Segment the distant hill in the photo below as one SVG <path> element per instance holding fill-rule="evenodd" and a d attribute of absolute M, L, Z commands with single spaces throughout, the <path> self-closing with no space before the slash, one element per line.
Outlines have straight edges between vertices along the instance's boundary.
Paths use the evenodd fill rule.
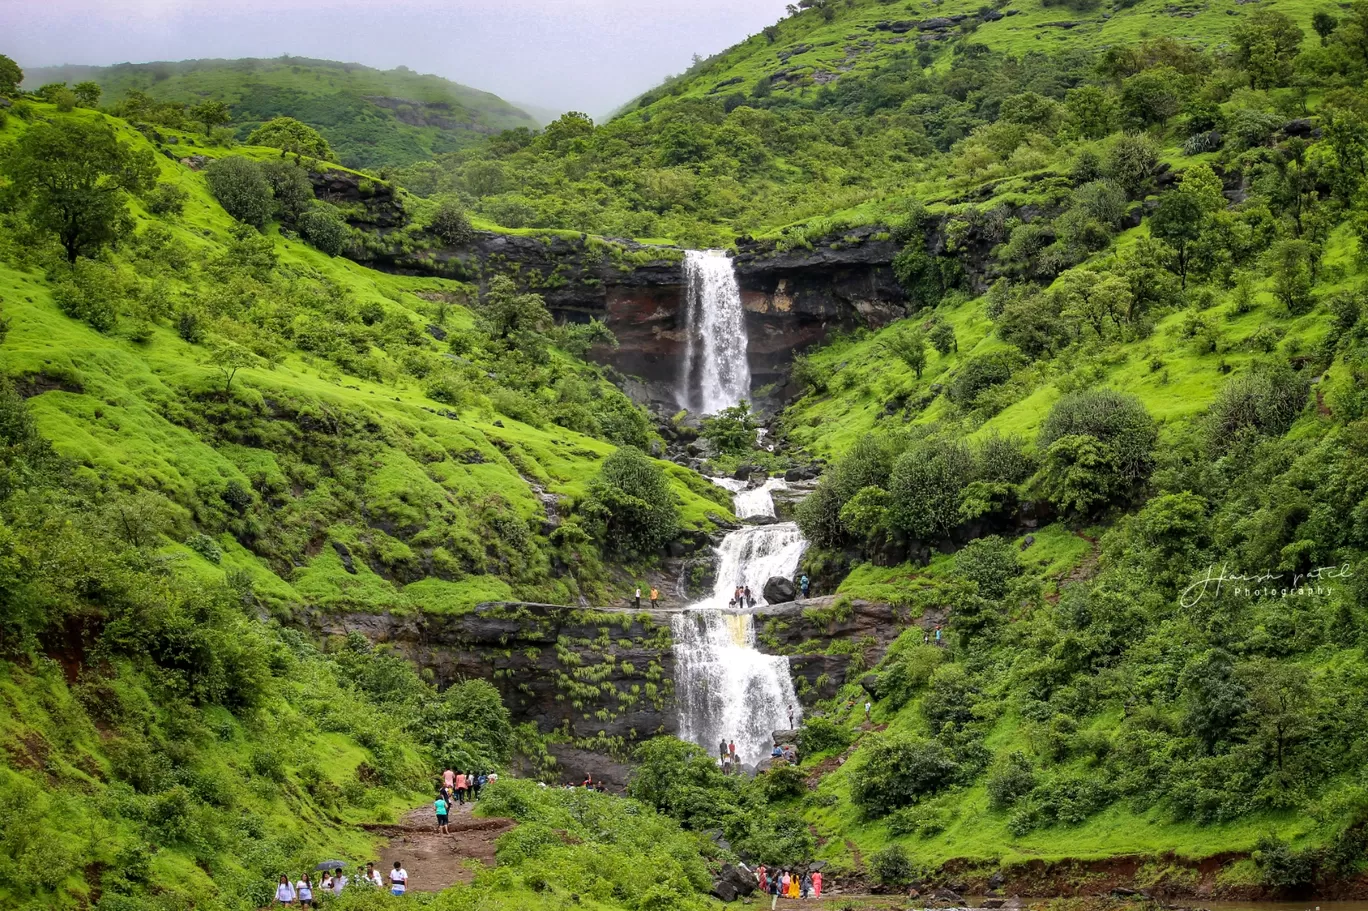
<path fill-rule="evenodd" d="M 116 65 L 108 67 L 66 66 L 28 69 L 25 85 L 29 88 L 52 82 L 97 81 L 105 90 L 104 104 L 116 103 L 131 91 L 141 91 L 158 100 L 191 103 L 211 98 L 230 104 L 234 128 L 242 138 L 262 122 L 281 115 L 290 115 L 319 129 L 347 166 L 372 167 L 404 165 L 472 144 L 485 135 L 519 127 L 537 128 L 539 119 L 496 96 L 435 76 L 418 74 L 406 68 L 384 71 L 352 63 L 284 57 L 275 59 L 203 60 Z"/>

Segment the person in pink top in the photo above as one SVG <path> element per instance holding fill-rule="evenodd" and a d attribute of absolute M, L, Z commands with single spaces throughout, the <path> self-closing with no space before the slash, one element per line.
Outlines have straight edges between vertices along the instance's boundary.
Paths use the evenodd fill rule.
<path fill-rule="evenodd" d="M 466 773 L 460 773 L 455 776 L 455 783 L 456 793 L 458 797 L 458 801 L 462 804 L 465 802 L 466 792 L 468 785 Z"/>
<path fill-rule="evenodd" d="M 451 769 L 447 769 L 442 774 L 444 786 L 449 789 L 454 787 L 455 774 Z"/>
<path fill-rule="evenodd" d="M 813 893 L 813 897 L 818 900 L 821 897 L 822 885 L 822 874 L 819 870 L 812 874 Z"/>

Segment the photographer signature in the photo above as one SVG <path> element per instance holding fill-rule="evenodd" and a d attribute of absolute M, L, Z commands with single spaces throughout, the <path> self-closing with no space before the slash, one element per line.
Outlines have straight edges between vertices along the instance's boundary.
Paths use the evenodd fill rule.
<path fill-rule="evenodd" d="M 1272 572 L 1250 574 L 1232 573 L 1224 563 L 1219 568 L 1212 563 L 1201 577 L 1183 591 L 1179 604 L 1186 608 L 1199 604 L 1214 585 L 1213 596 L 1219 596 L 1224 584 L 1236 584 L 1243 589 L 1264 587 L 1264 594 L 1276 593 L 1281 589 L 1282 593 L 1294 592 L 1308 584 L 1314 585 L 1331 580 L 1349 578 L 1353 575 L 1348 564 L 1339 566 L 1319 567 L 1304 573 L 1290 573 L 1290 584 L 1282 587 L 1275 584 L 1281 582 L 1288 574 Z"/>

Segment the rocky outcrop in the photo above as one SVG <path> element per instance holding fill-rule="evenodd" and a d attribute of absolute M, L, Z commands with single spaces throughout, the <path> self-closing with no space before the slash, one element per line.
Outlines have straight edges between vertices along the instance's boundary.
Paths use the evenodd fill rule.
<path fill-rule="evenodd" d="M 797 593 L 794 583 L 789 579 L 783 577 L 775 576 L 767 580 L 763 588 L 763 594 L 765 601 L 772 605 L 776 605 L 791 602 L 795 600 Z"/>
<path fill-rule="evenodd" d="M 326 636 L 360 633 L 373 642 L 387 644 L 416 665 L 430 671 L 440 688 L 467 677 L 489 679 L 499 690 L 516 723 L 532 722 L 544 733 L 560 732 L 574 745 L 599 750 L 609 742 L 627 747 L 636 740 L 677 731 L 677 716 L 673 695 L 673 657 L 669 618 L 662 612 L 623 612 L 585 610 L 544 604 L 488 603 L 459 615 L 319 614 L 310 621 L 316 631 Z M 585 757 L 566 754 L 578 773 Z"/>

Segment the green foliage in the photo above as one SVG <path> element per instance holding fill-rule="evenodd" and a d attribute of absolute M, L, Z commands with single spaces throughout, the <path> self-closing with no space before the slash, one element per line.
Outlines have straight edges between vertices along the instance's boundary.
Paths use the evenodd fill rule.
<path fill-rule="evenodd" d="M 215 198 L 232 217 L 252 227 L 262 228 L 273 213 L 273 193 L 260 165 L 256 162 L 242 156 L 227 156 L 211 162 L 205 170 L 205 177 Z"/>
<path fill-rule="evenodd" d="M 589 497 L 584 506 L 584 513 L 591 518 L 598 538 L 609 551 L 626 556 L 648 556 L 674 538 L 678 531 L 679 521 L 673 493 L 660 466 L 638 449 L 629 446 L 620 448 L 607 458 L 591 483 Z"/>
<path fill-rule="evenodd" d="M 1214 446 L 1220 448 L 1231 445 L 1244 433 L 1249 432 L 1280 436 L 1288 430 L 1304 408 L 1310 389 L 1310 380 L 1302 373 L 1298 373 L 1285 365 L 1273 365 L 1252 370 L 1234 377 L 1228 381 L 1210 407 L 1210 431 Z"/>
<path fill-rule="evenodd" d="M 24 74 L 22 70 L 12 58 L 0 54 L 0 95 L 11 96 L 17 92 L 24 79 Z"/>
<path fill-rule="evenodd" d="M 320 201 L 315 201 L 298 218 L 297 225 L 301 236 L 317 249 L 331 256 L 342 254 L 346 248 L 351 235 L 351 231 L 345 220 L 335 207 Z"/>
<path fill-rule="evenodd" d="M 809 756 L 830 751 L 843 749 L 850 744 L 852 737 L 851 732 L 845 727 L 825 717 L 818 716 L 804 719 L 798 735 L 798 746 L 802 755 Z"/>
<path fill-rule="evenodd" d="M 283 155 L 287 153 L 310 158 L 331 161 L 336 159 L 327 141 L 313 128 L 291 117 L 281 116 L 272 119 L 255 130 L 247 138 L 247 143 L 280 149 Z"/>
<path fill-rule="evenodd" d="M 177 185 L 163 182 L 159 182 L 146 196 L 144 201 L 150 213 L 159 217 L 178 217 L 183 214 L 185 204 L 189 198 L 189 194 Z"/>
<path fill-rule="evenodd" d="M 458 202 L 448 199 L 441 202 L 434 213 L 428 226 L 429 230 L 449 246 L 459 246 L 467 244 L 474 238 L 474 232 L 467 215 Z"/>
<path fill-rule="evenodd" d="M 882 885 L 895 887 L 904 885 L 911 880 L 914 872 L 911 861 L 905 849 L 901 845 L 891 844 L 870 856 L 870 866 L 876 878 Z"/>
<path fill-rule="evenodd" d="M 996 600 L 1005 596 L 1012 580 L 1022 572 L 1017 550 L 1000 537 L 995 535 L 972 541 L 955 555 L 955 568 L 964 578 L 976 584 L 979 592 L 983 597 Z"/>
<path fill-rule="evenodd" d="M 140 193 L 152 188 L 157 170 L 150 151 L 133 149 L 120 141 L 108 125 L 65 118 L 29 128 L 0 157 L 0 171 L 11 180 L 6 192 L 12 203 L 21 207 L 34 227 L 55 237 L 64 250 L 68 262 L 74 263 L 78 256 L 92 256 L 129 233 L 132 223 L 125 206 L 128 193 Z"/>
<path fill-rule="evenodd" d="M 1157 431 L 1142 402 L 1134 396 L 1105 389 L 1096 389 L 1067 394 L 1054 405 L 1040 430 L 1036 445 L 1044 454 L 1037 482 L 1045 496 L 1064 510 L 1083 514 L 1132 495 L 1152 471 Z"/>
<path fill-rule="evenodd" d="M 705 416 L 701 423 L 700 436 L 712 442 L 720 454 L 736 454 L 748 452 L 755 448 L 757 424 L 751 412 L 749 403 L 744 401 L 736 405 L 726 408 L 715 415 Z"/>
<path fill-rule="evenodd" d="M 954 782 L 960 771 L 950 753 L 937 741 L 916 740 L 905 736 L 883 736 L 861 751 L 861 761 L 851 776 L 851 800 L 867 817 L 878 818 L 900 808 L 914 804 L 921 798 L 943 790 Z"/>

